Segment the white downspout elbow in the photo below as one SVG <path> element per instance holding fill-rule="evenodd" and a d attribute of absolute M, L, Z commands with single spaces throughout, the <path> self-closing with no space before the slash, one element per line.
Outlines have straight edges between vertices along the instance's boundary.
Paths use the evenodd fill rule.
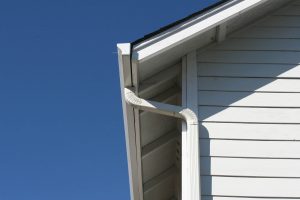
<path fill-rule="evenodd" d="M 189 125 L 198 125 L 198 118 L 196 114 L 191 110 L 187 108 L 182 108 L 184 107 L 157 102 L 145 100 L 137 96 L 131 89 L 127 88 L 124 89 L 125 100 L 128 104 L 135 108 L 142 110 L 156 113 L 160 114 L 174 117 L 182 119 Z"/>
<path fill-rule="evenodd" d="M 201 200 L 200 193 L 200 183 L 199 148 L 199 128 L 198 117 L 191 109 L 173 105 L 151 101 L 146 100 L 139 97 L 129 88 L 124 88 L 125 101 L 134 108 L 155 113 L 169 116 L 179 118 L 185 121 L 187 126 L 187 133 L 189 136 L 189 144 L 186 151 L 187 155 L 186 163 L 182 163 L 183 172 L 182 175 L 182 200 Z"/>

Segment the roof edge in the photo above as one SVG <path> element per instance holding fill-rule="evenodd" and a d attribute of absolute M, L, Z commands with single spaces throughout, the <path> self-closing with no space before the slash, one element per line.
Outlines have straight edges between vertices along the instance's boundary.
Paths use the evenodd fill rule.
<path fill-rule="evenodd" d="M 216 27 L 221 24 L 226 22 L 236 16 L 242 14 L 247 11 L 270 0 L 228 0 L 230 1 L 225 1 L 211 8 L 207 11 L 186 21 L 180 23 L 180 25 L 170 27 L 165 31 L 159 33 L 137 44 L 132 45 L 132 49 L 133 59 L 134 59 L 140 62 L 143 62 L 174 47 L 200 35 L 212 28 Z"/>
<path fill-rule="evenodd" d="M 199 15 L 204 14 L 219 6 L 220 6 L 232 0 L 220 0 L 220 1 L 209 6 L 199 11 L 193 13 L 187 16 L 172 23 L 168 25 L 162 27 L 157 30 L 150 33 L 132 42 L 131 43 L 132 46 L 137 45 L 137 44 L 142 42 L 169 29 L 174 27 L 191 19 Z"/>

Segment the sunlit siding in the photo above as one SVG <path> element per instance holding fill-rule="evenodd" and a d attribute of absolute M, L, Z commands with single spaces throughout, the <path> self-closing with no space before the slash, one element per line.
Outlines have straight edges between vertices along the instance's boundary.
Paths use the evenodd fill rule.
<path fill-rule="evenodd" d="M 300 69 L 300 1 L 295 1 L 291 5 L 276 12 L 248 28 L 232 35 L 224 42 L 212 47 L 205 51 L 198 51 L 198 88 L 200 131 L 201 170 L 202 194 L 204 200 L 227 200 L 232 199 L 236 200 L 278 199 L 300 198 Z"/>

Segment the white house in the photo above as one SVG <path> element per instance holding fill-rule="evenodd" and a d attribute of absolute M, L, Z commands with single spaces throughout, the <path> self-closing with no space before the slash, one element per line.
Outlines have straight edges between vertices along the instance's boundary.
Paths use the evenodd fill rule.
<path fill-rule="evenodd" d="M 300 199 L 300 18 L 300 0 L 226 0 L 185 18 L 132 43 L 118 45 L 121 86 L 129 168 L 131 194 L 132 200 L 257 200 L 275 199 L 279 200 Z"/>

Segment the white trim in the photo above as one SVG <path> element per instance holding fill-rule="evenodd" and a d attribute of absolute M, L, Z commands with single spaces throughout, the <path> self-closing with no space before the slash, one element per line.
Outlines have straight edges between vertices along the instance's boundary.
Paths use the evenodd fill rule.
<path fill-rule="evenodd" d="M 189 187 L 187 184 L 184 184 L 182 183 L 187 182 L 186 179 L 183 179 L 184 171 L 186 171 L 188 170 L 184 168 L 187 166 L 182 163 L 187 163 L 187 161 L 185 159 L 187 158 L 186 154 L 187 152 L 182 150 L 184 149 L 182 147 L 186 147 L 187 145 L 187 127 L 185 122 L 182 122 L 181 138 L 181 174 L 180 172 L 181 178 L 181 188 L 179 198 L 180 196 L 182 200 L 183 198 L 183 191 L 187 191 Z M 187 58 L 185 55 L 182 59 L 182 101 L 182 105 L 183 107 L 187 107 Z"/>
<path fill-rule="evenodd" d="M 227 29 L 227 23 L 224 23 L 222 24 L 217 27 L 217 31 L 216 40 L 217 42 L 221 42 L 225 40 L 226 39 Z"/>
<path fill-rule="evenodd" d="M 117 44 L 118 51 L 119 67 L 120 80 L 121 88 L 122 102 L 123 112 L 124 124 L 127 154 L 130 189 L 131 200 L 142 200 L 143 194 L 142 188 L 140 187 L 141 183 L 141 178 L 138 172 L 139 172 L 138 167 L 136 143 L 134 117 L 134 109 L 125 103 L 125 96 L 123 88 L 127 87 L 131 87 L 133 83 L 132 81 L 131 68 L 131 58 L 130 51 L 131 53 L 131 48 L 130 44 L 126 43 L 126 44 Z"/>
<path fill-rule="evenodd" d="M 199 147 L 198 133 L 199 129 L 198 122 L 198 117 L 191 109 L 179 106 L 150 101 L 145 100 L 140 98 L 136 96 L 132 89 L 125 88 L 124 91 L 125 99 L 127 103 L 135 108 L 142 110 L 160 114 L 174 117 L 179 118 L 185 120 L 186 126 L 186 137 L 187 145 L 183 145 L 182 149 L 183 153 L 182 172 L 182 183 L 183 187 L 182 196 L 182 200 L 200 200 L 200 196 L 199 192 L 200 188 L 199 177 L 199 157 L 198 153 L 199 151 L 198 147 Z"/>
<path fill-rule="evenodd" d="M 234 17 L 246 11 L 269 0 L 245 0 L 241 1 L 233 1 L 220 7 L 218 10 L 217 8 L 204 16 L 210 15 L 203 20 L 203 16 L 198 17 L 167 31 L 168 32 L 167 36 L 156 36 L 160 38 L 156 42 L 153 38 L 148 40 L 155 42 L 146 41 L 134 47 L 133 52 L 134 58 L 141 62 L 145 61 L 156 55 L 166 51 L 173 47 L 178 45 L 199 35 L 204 32 L 225 22 Z M 235 3 L 234 5 L 228 6 L 228 4 L 232 4 Z M 161 35 L 166 35 L 166 33 L 162 33 Z"/>
<path fill-rule="evenodd" d="M 138 183 L 139 195 L 140 193 L 139 199 L 142 200 L 144 199 L 144 195 L 143 180 L 142 171 L 141 144 L 141 137 L 140 118 L 140 112 L 138 109 L 134 109 L 134 113 L 135 137 L 136 153 L 137 167 L 137 171 L 136 171 L 138 178 Z M 132 84 L 133 87 L 134 85 L 135 91 L 134 91 L 137 95 L 139 92 L 139 70 L 137 62 L 135 60 L 131 60 Z"/>
<path fill-rule="evenodd" d="M 197 63 L 197 55 L 196 51 L 192 51 L 194 52 L 190 52 L 187 56 L 187 92 L 187 107 L 193 111 L 198 117 L 198 90 Z"/>
<path fill-rule="evenodd" d="M 188 143 L 188 139 L 187 126 L 185 122 L 182 122 L 182 126 L 181 145 L 181 198 L 182 200 L 187 198 L 187 199 L 191 198 L 187 195 L 190 187 L 189 184 L 188 176 L 185 174 L 187 173 L 189 169 L 187 163 L 189 162 L 187 158 L 189 153 L 186 149 L 187 149 Z M 182 106 L 187 107 L 187 58 L 185 55 L 182 59 Z M 186 198 L 183 197 L 186 196 Z"/>
<path fill-rule="evenodd" d="M 150 112 L 168 116 L 179 118 L 186 121 L 188 127 L 193 125 L 197 125 L 198 127 L 198 116 L 191 110 L 187 108 L 179 106 L 168 104 L 152 101 L 146 100 L 139 97 L 134 93 L 132 88 L 124 88 L 124 92 L 125 100 L 126 101 L 128 105 L 130 105 L 135 108 L 138 109 Z"/>
<path fill-rule="evenodd" d="M 141 136 L 140 119 L 140 112 L 138 109 L 134 109 L 134 115 L 135 133 L 135 137 L 136 151 L 137 169 L 138 183 L 139 192 L 140 196 L 139 199 L 142 200 L 143 200 L 144 193 L 143 190 L 143 184 L 142 167 L 142 162 L 141 153 L 142 155 L 141 148 Z"/>
<path fill-rule="evenodd" d="M 182 141 L 182 200 L 200 200 L 201 198 L 200 176 L 199 149 L 199 132 L 198 127 L 192 127 L 192 130 L 187 130 L 187 134 L 183 134 Z M 197 67 L 196 50 L 187 55 L 186 60 L 186 105 L 188 109 L 192 110 L 195 115 L 198 116 L 198 108 L 197 103 L 198 105 L 197 78 Z"/>

